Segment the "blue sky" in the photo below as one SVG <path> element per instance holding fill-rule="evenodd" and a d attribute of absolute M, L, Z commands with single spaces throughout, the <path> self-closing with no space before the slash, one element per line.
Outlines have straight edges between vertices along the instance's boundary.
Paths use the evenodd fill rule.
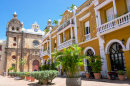
<path fill-rule="evenodd" d="M 62 18 L 58 16 L 63 13 L 64 13 L 65 10 L 73 4 L 76 4 L 74 5 L 79 6 L 85 2 L 87 0 L 0 0 L 0 40 L 6 40 L 6 26 L 9 21 L 14 17 L 12 16 L 15 11 L 17 12 L 18 16 L 17 18 L 22 22 L 23 22 L 25 30 L 26 29 L 30 29 L 32 24 L 33 24 L 36 20 L 39 25 L 40 25 L 40 29 L 42 30 L 47 26 L 47 22 L 49 18 L 53 21 L 53 20 L 57 20 Z"/>

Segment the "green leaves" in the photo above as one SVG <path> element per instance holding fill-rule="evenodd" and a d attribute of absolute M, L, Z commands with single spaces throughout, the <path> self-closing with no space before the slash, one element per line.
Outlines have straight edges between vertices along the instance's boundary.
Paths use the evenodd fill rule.
<path fill-rule="evenodd" d="M 27 60 L 23 58 L 22 57 L 19 61 L 19 66 L 24 66 L 22 65 L 26 64 Z"/>
<path fill-rule="evenodd" d="M 50 30 L 46 29 L 44 30 L 45 34 L 49 32 L 49 31 Z"/>
<path fill-rule="evenodd" d="M 63 17 L 64 13 L 63 13 L 60 15 L 59 16 Z"/>
<path fill-rule="evenodd" d="M 78 7 L 75 5 L 73 3 L 71 7 L 70 5 L 70 10 L 72 11 L 74 6 Z"/>
<path fill-rule="evenodd" d="M 77 45 L 73 45 L 71 46 L 67 49 L 64 48 L 62 52 L 60 51 L 54 51 L 56 52 L 52 54 L 55 60 L 55 61 L 59 63 L 59 65 L 62 65 L 63 66 L 63 70 L 65 70 L 67 77 L 79 77 L 78 74 L 79 70 L 80 71 L 79 67 L 83 65 L 84 65 L 83 62 L 83 60 L 88 58 L 88 57 L 80 53 L 83 51 L 83 48 L 82 48 Z"/>
<path fill-rule="evenodd" d="M 97 55 L 90 57 L 89 60 L 90 63 L 88 64 L 92 67 L 92 71 L 95 73 L 100 73 L 102 64 L 101 57 L 99 56 L 95 56 Z"/>
<path fill-rule="evenodd" d="M 53 24 L 57 25 L 58 23 L 58 21 L 54 20 L 52 24 Z"/>

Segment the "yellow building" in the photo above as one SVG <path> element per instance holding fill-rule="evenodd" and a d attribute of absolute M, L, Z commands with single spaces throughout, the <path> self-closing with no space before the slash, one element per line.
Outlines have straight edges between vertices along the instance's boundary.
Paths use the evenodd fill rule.
<path fill-rule="evenodd" d="M 51 56 L 51 52 L 54 52 L 55 49 L 60 50 L 61 50 L 68 47 L 74 43 L 79 45 L 80 47 L 84 47 L 85 49 L 83 53 L 87 55 L 99 55 L 103 58 L 103 62 L 102 69 L 101 73 L 103 77 L 107 77 L 108 73 L 106 72 L 110 71 L 125 70 L 126 72 L 127 78 L 130 78 L 130 74 L 128 73 L 130 70 L 130 58 L 129 60 L 130 54 L 130 4 L 130 0 L 88 0 L 79 7 L 77 9 L 76 5 L 73 9 L 73 11 L 67 10 L 64 13 L 62 20 L 59 20 L 57 25 L 52 29 L 50 28 L 49 32 L 45 35 L 43 36 L 41 46 L 41 56 L 43 60 L 43 65 L 45 60 L 50 59 L 54 60 Z M 84 72 L 88 70 L 88 66 L 82 66 L 81 69 L 80 75 Z M 85 58 L 84 62 L 88 62 Z M 61 65 L 60 70 L 63 69 Z"/>

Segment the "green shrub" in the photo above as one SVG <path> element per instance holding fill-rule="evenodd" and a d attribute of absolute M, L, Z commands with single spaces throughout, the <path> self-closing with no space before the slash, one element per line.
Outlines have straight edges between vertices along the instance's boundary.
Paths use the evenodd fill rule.
<path fill-rule="evenodd" d="M 125 75 L 125 71 L 121 70 L 119 70 L 117 71 L 118 75 Z"/>
<path fill-rule="evenodd" d="M 16 74 L 16 72 L 9 72 L 10 77 L 11 76 L 15 76 Z"/>
<path fill-rule="evenodd" d="M 42 84 L 44 79 L 45 80 L 46 80 L 48 84 L 50 79 L 51 82 L 49 83 L 51 83 L 54 78 L 57 77 L 57 76 L 59 72 L 55 70 L 46 70 L 44 71 L 36 71 L 31 73 L 31 77 L 33 77 L 38 80 L 40 81 L 38 82 Z"/>
<path fill-rule="evenodd" d="M 30 72 L 25 72 L 25 76 L 29 77 L 30 76 Z"/>
<path fill-rule="evenodd" d="M 19 77 L 25 76 L 25 72 L 16 72 L 16 75 Z"/>

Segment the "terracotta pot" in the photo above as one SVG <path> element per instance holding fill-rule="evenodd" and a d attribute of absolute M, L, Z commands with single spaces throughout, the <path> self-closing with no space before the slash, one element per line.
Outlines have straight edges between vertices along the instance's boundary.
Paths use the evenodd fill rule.
<path fill-rule="evenodd" d="M 95 79 L 100 79 L 101 77 L 101 73 L 94 73 Z"/>
<path fill-rule="evenodd" d="M 118 75 L 119 79 L 119 80 L 124 81 L 125 79 L 125 75 Z"/>
<path fill-rule="evenodd" d="M 25 79 L 25 76 L 22 76 L 21 79 Z"/>
<path fill-rule="evenodd" d="M 108 74 L 108 79 L 111 80 L 110 74 L 109 76 Z"/>
<path fill-rule="evenodd" d="M 43 80 L 43 84 L 47 85 L 47 81 L 45 80 Z"/>
<path fill-rule="evenodd" d="M 90 73 L 86 73 L 87 80 L 88 79 L 90 78 Z"/>
<path fill-rule="evenodd" d="M 81 86 L 81 78 L 66 78 L 66 86 Z"/>
<path fill-rule="evenodd" d="M 26 80 L 30 80 L 32 78 L 29 76 L 30 77 L 26 76 Z"/>
<path fill-rule="evenodd" d="M 31 81 L 35 81 L 35 78 L 31 77 Z"/>

